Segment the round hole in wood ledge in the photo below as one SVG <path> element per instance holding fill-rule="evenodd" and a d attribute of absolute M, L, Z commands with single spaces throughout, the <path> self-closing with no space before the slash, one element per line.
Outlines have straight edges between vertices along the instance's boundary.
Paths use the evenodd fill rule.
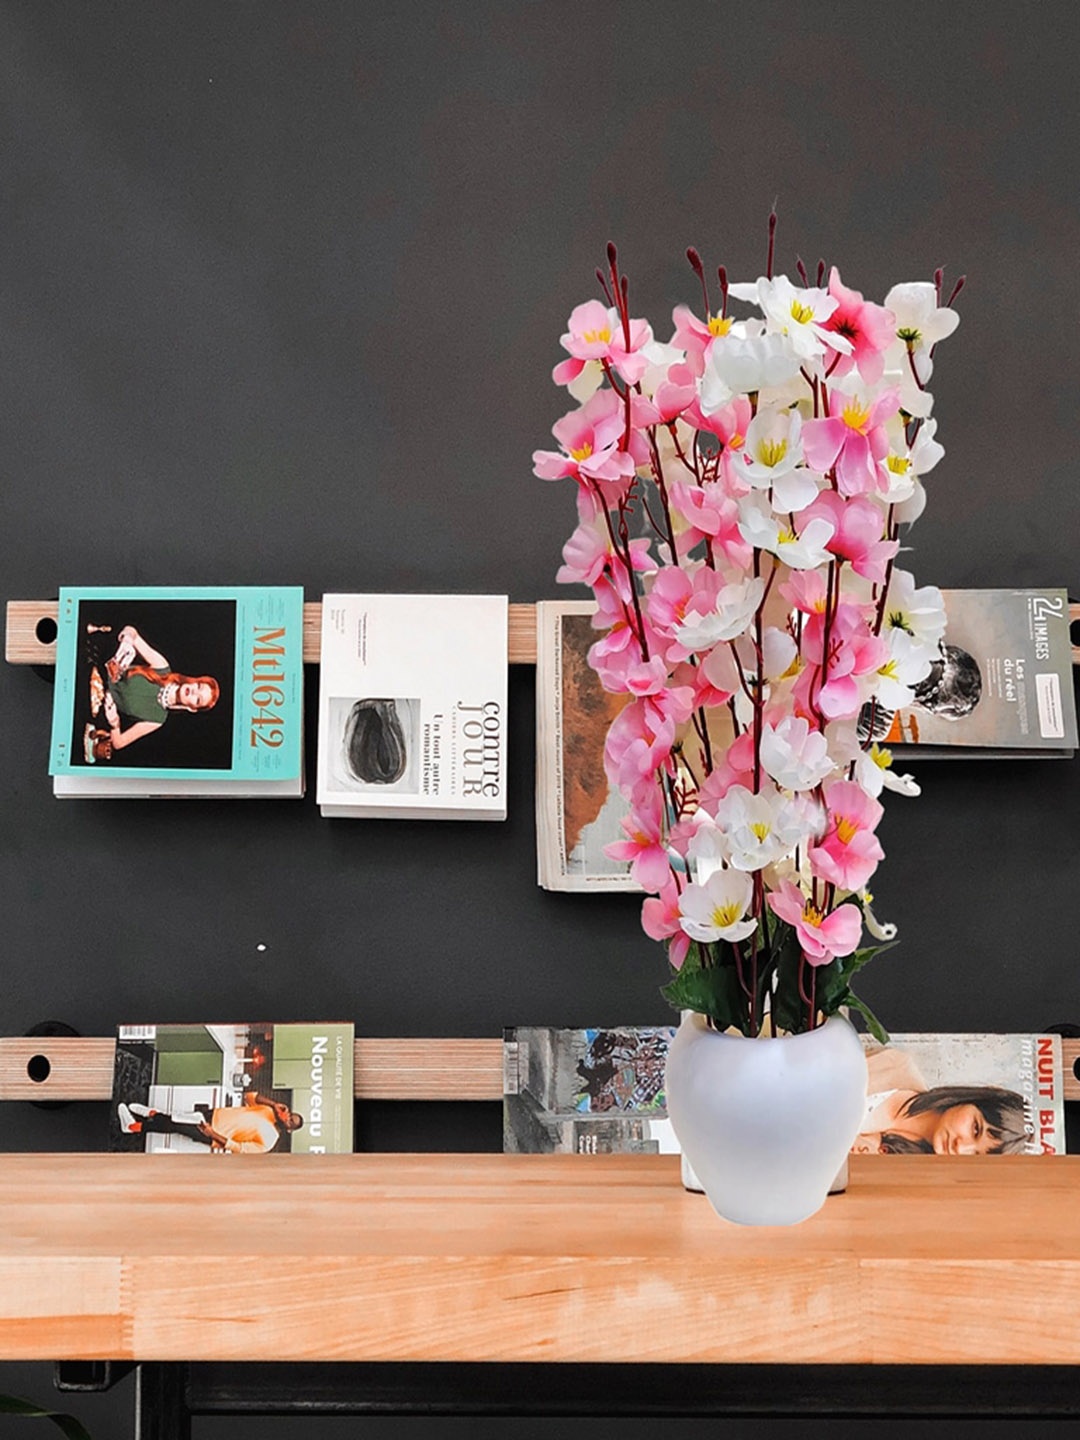
<path fill-rule="evenodd" d="M 51 1072 L 51 1063 L 46 1055 L 38 1054 L 31 1057 L 27 1065 L 27 1074 L 30 1080 L 36 1083 L 42 1083 L 47 1080 Z"/>
<path fill-rule="evenodd" d="M 45 645 L 52 644 L 56 640 L 58 631 L 57 622 L 51 617 L 46 616 L 41 618 L 35 626 L 35 635 L 38 642 Z"/>

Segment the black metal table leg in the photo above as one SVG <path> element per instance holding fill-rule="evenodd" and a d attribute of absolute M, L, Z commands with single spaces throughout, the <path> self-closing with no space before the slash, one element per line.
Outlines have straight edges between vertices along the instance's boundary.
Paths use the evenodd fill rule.
<path fill-rule="evenodd" d="M 191 1418 L 187 1400 L 187 1365 L 182 1363 L 140 1363 L 136 1371 L 135 1440 L 191 1440 Z"/>

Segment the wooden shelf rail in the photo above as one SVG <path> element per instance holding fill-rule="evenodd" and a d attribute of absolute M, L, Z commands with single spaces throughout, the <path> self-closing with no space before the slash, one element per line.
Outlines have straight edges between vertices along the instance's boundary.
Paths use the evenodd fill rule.
<path fill-rule="evenodd" d="M 58 601 L 12 600 L 7 603 L 5 659 L 11 664 L 55 665 L 55 631 Z M 509 605 L 508 661 L 512 664 L 536 664 L 535 605 L 518 603 Z M 304 631 L 303 654 L 305 663 L 317 664 L 320 656 L 321 602 L 307 602 L 304 606 Z M 1070 625 L 1080 621 L 1080 602 L 1069 605 Z M 1072 645 L 1073 665 L 1080 665 L 1080 645 Z"/>
<path fill-rule="evenodd" d="M 501 1100 L 503 1096 L 503 1043 L 499 1038 L 360 1038 L 354 1044 L 355 1097 L 370 1100 Z M 0 1037 L 0 1100 L 109 1101 L 112 1091 L 115 1042 L 111 1037 Z M 1067 1101 L 1080 1101 L 1080 1081 L 1075 1070 L 1080 1061 L 1080 1038 L 1062 1040 L 1062 1094 Z"/>
<path fill-rule="evenodd" d="M 55 665 L 55 641 L 58 601 L 10 600 L 6 608 L 6 660 L 11 664 Z M 510 604 L 508 619 L 508 661 L 512 664 L 536 664 L 535 608 L 534 604 Z M 317 664 L 320 658 L 321 618 L 321 602 L 305 602 L 303 656 L 305 663 Z"/>
<path fill-rule="evenodd" d="M 503 1096 L 503 1044 L 500 1038 L 369 1038 L 356 1040 L 354 1050 L 355 1096 L 367 1100 L 501 1100 Z M 0 1037 L 0 1100 L 62 1101 L 111 1099 L 116 1041 L 110 1037 L 35 1037 Z"/>

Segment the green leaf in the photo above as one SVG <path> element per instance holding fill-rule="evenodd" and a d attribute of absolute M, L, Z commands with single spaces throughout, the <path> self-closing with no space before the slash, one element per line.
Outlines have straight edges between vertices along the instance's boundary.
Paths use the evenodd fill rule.
<path fill-rule="evenodd" d="M 840 960 L 834 959 L 827 965 L 816 968 L 814 998 L 818 1009 L 826 1018 L 836 1013 L 847 1000 L 849 992 L 846 973 Z"/>
<path fill-rule="evenodd" d="M 884 1045 L 889 1043 L 889 1037 L 887 1032 L 865 1002 L 848 990 L 843 1003 L 860 1012 L 866 1021 L 868 1029 L 875 1039 Z"/>
<path fill-rule="evenodd" d="M 841 960 L 844 976 L 849 979 L 877 956 L 892 948 L 900 943 L 898 938 L 884 943 L 857 951 Z"/>
<path fill-rule="evenodd" d="M 795 1033 L 802 1031 L 806 1024 L 805 1004 L 800 994 L 798 985 L 801 950 L 794 927 L 783 924 L 774 935 L 773 954 L 776 965 L 777 985 L 771 997 L 771 1008 L 774 1030 Z"/>
<path fill-rule="evenodd" d="M 30 1418 L 47 1418 L 70 1440 L 91 1440 L 90 1434 L 80 1422 L 69 1414 L 44 1409 L 32 1402 L 14 1397 L 0 1395 L 0 1413 L 19 1415 Z"/>
<path fill-rule="evenodd" d="M 687 1009 L 711 1017 L 722 1030 L 732 1026 L 744 1034 L 748 1033 L 748 1009 L 746 996 L 739 983 L 737 974 L 733 966 L 722 965 L 702 967 L 698 956 L 693 964 L 689 953 L 682 968 L 661 991 L 668 1003 L 677 1010 Z"/>

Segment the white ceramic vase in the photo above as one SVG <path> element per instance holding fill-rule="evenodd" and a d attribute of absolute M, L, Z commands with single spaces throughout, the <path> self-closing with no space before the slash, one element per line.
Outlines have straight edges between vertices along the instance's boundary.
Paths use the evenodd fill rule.
<path fill-rule="evenodd" d="M 711 1030 L 700 1015 L 686 1015 L 668 1052 L 666 1084 L 668 1113 L 684 1153 L 714 1209 L 725 1219 L 745 1225 L 789 1225 L 805 1220 L 819 1210 L 858 1133 L 866 1108 L 866 1064 L 861 1042 L 848 1021 L 836 1015 L 809 1033 L 765 1039 L 752 1039 Z"/>

